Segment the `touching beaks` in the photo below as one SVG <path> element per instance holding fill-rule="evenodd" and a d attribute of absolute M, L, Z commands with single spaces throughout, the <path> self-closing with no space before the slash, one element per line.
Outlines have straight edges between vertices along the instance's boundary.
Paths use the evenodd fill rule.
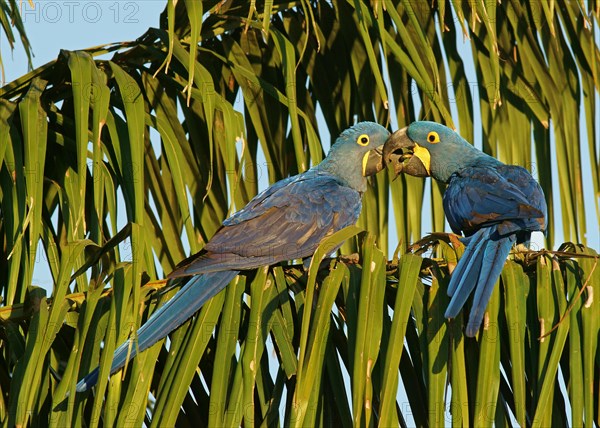
<path fill-rule="evenodd" d="M 386 166 L 382 160 L 382 151 L 384 146 L 383 145 L 371 150 L 364 155 L 363 160 L 363 176 L 366 177 L 372 176 L 376 174 L 382 170 Z"/>
<path fill-rule="evenodd" d="M 430 175 L 428 159 L 422 159 L 423 155 L 429 155 L 428 151 L 417 144 L 407 135 L 407 126 L 397 131 L 390 135 L 383 147 L 382 160 L 385 166 L 389 167 L 393 166 L 394 173 L 398 175 L 402 173 L 420 177 L 425 177 Z"/>

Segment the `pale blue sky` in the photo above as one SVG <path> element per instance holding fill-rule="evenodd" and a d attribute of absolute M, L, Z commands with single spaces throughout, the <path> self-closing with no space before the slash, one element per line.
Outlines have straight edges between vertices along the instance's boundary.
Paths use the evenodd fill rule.
<path fill-rule="evenodd" d="M 121 1 L 102 0 L 98 1 L 58 1 L 46 0 L 33 2 L 34 8 L 29 5 L 28 0 L 23 0 L 22 5 L 22 15 L 25 27 L 34 52 L 33 64 L 36 68 L 58 57 L 60 49 L 74 50 L 86 48 L 118 41 L 134 40 L 145 32 L 150 27 L 158 27 L 160 14 L 165 6 L 167 0 Z M 12 55 L 6 38 L 2 35 L 0 39 L 0 48 L 5 65 L 6 81 L 11 81 L 27 72 L 27 62 L 19 39 L 16 49 Z"/>

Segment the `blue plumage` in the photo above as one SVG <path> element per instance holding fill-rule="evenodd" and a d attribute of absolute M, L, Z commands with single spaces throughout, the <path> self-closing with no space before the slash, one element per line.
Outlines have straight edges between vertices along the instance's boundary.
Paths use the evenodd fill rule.
<path fill-rule="evenodd" d="M 448 184 L 443 199 L 445 214 L 452 229 L 456 234 L 464 233 L 465 252 L 453 272 L 449 283 L 448 295 L 452 298 L 444 316 L 452 318 L 457 315 L 470 295 L 474 291 L 473 303 L 466 329 L 467 336 L 474 336 L 480 327 L 489 298 L 498 279 L 510 250 L 514 244 L 528 242 L 532 231 L 544 231 L 546 226 L 546 202 L 541 188 L 526 169 L 518 166 L 506 165 L 471 146 L 455 132 L 444 126 L 433 122 L 415 122 L 408 127 L 393 134 L 384 147 L 384 157 L 388 161 L 399 160 L 395 167 L 397 173 L 403 172 L 418 176 L 431 176 Z M 397 154 L 406 149 L 407 153 Z"/>
<path fill-rule="evenodd" d="M 125 365 L 129 349 L 132 357 L 138 352 L 142 352 L 179 326 L 197 311 L 205 302 L 224 288 L 240 271 L 293 259 L 300 259 L 311 256 L 323 238 L 356 222 L 361 210 L 361 195 L 366 189 L 366 175 L 376 172 L 381 167 L 380 156 L 373 156 L 374 150 L 381 147 L 390 133 L 380 125 L 370 122 L 362 122 L 345 131 L 339 136 L 328 155 L 321 163 L 302 174 L 279 181 L 255 197 L 242 209 L 224 221 L 222 226 L 201 252 L 188 259 L 168 277 L 196 275 L 170 300 L 153 314 L 150 318 L 137 332 L 137 346 L 131 346 L 129 341 L 123 344 L 114 352 L 110 374 L 114 373 Z M 85 391 L 97 382 L 98 372 L 97 368 L 78 383 L 77 392 Z"/>

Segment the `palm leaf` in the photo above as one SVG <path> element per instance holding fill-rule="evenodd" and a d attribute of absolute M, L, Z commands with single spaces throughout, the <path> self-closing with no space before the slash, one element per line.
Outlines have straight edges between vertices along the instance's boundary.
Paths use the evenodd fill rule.
<path fill-rule="evenodd" d="M 449 406 L 453 424 L 509 424 L 516 419 L 521 425 L 598 424 L 598 306 L 592 295 L 600 282 L 597 253 L 587 246 L 582 150 L 589 155 L 592 193 L 597 196 L 600 182 L 595 124 L 600 56 L 595 33 L 600 10 L 596 2 L 551 2 L 540 6 L 518 2 L 377 2 L 235 1 L 167 2 L 159 29 L 150 29 L 135 42 L 114 44 L 76 52 L 61 51 L 56 60 L 0 88 L 0 235 L 5 263 L 0 264 L 2 330 L 0 420 L 7 425 L 55 425 L 104 424 L 191 425 L 199 420 L 208 425 L 331 425 L 338 420 L 359 425 L 436 425 L 444 422 Z M 560 232 L 569 242 L 557 252 L 514 252 L 488 308 L 486 326 L 476 340 L 463 337 L 461 316 L 450 322 L 443 318 L 448 273 L 463 249 L 456 239 L 438 233 L 421 240 L 423 224 L 440 233 L 444 227 L 441 199 L 443 188 L 412 177 L 376 177 L 365 197 L 358 228 L 344 231 L 343 253 L 359 253 L 358 264 L 335 261 L 318 270 L 321 252 L 308 273 L 292 263 L 241 275 L 176 332 L 135 359 L 119 374 L 107 379 L 111 352 L 140 326 L 168 295 L 155 299 L 163 276 L 190 251 L 200 250 L 227 215 L 243 206 L 263 186 L 318 163 L 337 134 L 357 120 L 374 120 L 397 128 L 421 117 L 457 126 L 471 142 L 481 134 L 482 149 L 506 161 L 535 169 L 550 206 L 549 248 Z M 48 265 L 55 284 L 48 299 L 31 283 L 40 261 Z M 74 394 L 75 381 L 99 364 L 101 381 L 91 394 Z M 400 241 L 394 261 L 386 263 L 388 242 Z M 466 46 L 472 49 L 473 62 L 460 57 Z M 554 223 L 555 205 L 561 211 L 562 224 Z M 589 139 L 580 138 L 580 123 Z M 476 86 L 466 76 L 477 75 Z"/>

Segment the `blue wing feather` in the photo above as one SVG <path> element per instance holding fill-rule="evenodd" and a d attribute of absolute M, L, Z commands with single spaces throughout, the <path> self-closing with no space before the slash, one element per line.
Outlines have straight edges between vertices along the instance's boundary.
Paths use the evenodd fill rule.
<path fill-rule="evenodd" d="M 183 265 L 168 276 L 172 277 L 228 269 L 244 270 L 292 259 L 300 259 L 311 255 L 323 238 L 338 230 L 356 223 L 361 209 L 361 197 L 360 193 L 342 184 L 338 179 L 331 175 L 311 171 L 286 180 L 284 185 L 275 185 L 257 196 L 243 209 L 224 222 L 222 227 L 212 238 L 200 254 L 191 257 L 191 262 Z"/>
<path fill-rule="evenodd" d="M 541 230 L 545 229 L 546 206 L 542 191 L 537 183 L 525 169 L 517 166 L 507 165 L 501 165 L 495 168 L 487 167 L 483 168 L 471 167 L 460 170 L 451 177 L 448 187 L 444 195 L 444 206 L 448 220 L 453 230 L 457 233 L 464 232 L 468 236 L 483 226 L 499 223 L 509 220 L 515 224 L 507 224 L 499 232 L 508 233 L 522 229 Z"/>

